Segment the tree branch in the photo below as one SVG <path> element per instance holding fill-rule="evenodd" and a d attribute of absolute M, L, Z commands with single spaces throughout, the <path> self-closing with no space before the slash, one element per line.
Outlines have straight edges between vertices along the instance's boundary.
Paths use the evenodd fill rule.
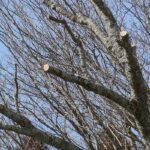
<path fill-rule="evenodd" d="M 49 14 L 48 19 L 57 23 L 59 23 L 63 24 L 68 32 L 72 39 L 77 45 L 79 47 L 78 52 L 78 53 L 80 57 L 80 62 L 82 69 L 86 70 L 86 58 L 85 54 L 86 56 L 85 52 L 86 52 L 83 46 L 83 44 L 81 40 L 75 36 L 73 32 L 65 20 L 62 20 L 54 17 L 50 15 Z"/>
<path fill-rule="evenodd" d="M 0 124 L 0 129 L 11 131 L 13 131 L 20 134 L 26 135 L 32 137 L 37 140 L 42 141 L 44 143 L 49 144 L 59 149 L 64 150 L 81 150 L 81 149 L 72 143 L 66 141 L 58 137 L 48 134 L 47 133 L 42 131 L 38 129 L 34 126 L 32 124 L 30 120 L 29 120 L 25 117 L 18 113 L 12 112 L 14 111 L 10 109 L 3 105 L 0 105 L 0 113 L 1 113 L 15 122 L 22 127 L 18 127 L 11 125 L 5 125 L 1 123 Z"/>
<path fill-rule="evenodd" d="M 7 117 L 15 122 L 19 125 L 23 127 L 31 128 L 34 126 L 32 124 L 27 118 L 23 116 L 18 113 L 14 112 L 12 109 L 8 108 L 5 106 L 1 104 L 0 105 L 0 113 L 1 113 Z"/>
<path fill-rule="evenodd" d="M 65 80 L 66 81 L 67 81 L 78 84 L 79 85 L 80 85 L 86 89 L 86 90 L 91 91 L 102 96 L 106 96 L 104 97 L 108 98 L 119 105 L 120 106 L 122 106 L 125 110 L 126 108 L 129 112 L 132 110 L 129 110 L 129 100 L 115 92 L 109 89 L 107 89 L 107 88 L 96 83 L 94 83 L 90 80 L 82 78 L 79 76 L 75 76 L 75 75 L 64 72 L 47 64 L 46 64 L 43 66 L 43 70 L 47 73 L 49 73 L 59 77 Z"/>
<path fill-rule="evenodd" d="M 81 150 L 81 149 L 74 145 L 74 144 L 61 139 L 62 138 L 59 138 L 55 136 L 48 134 L 47 133 L 40 130 L 36 128 L 31 129 L 27 128 L 21 128 L 11 125 L 5 125 L 1 123 L 0 124 L 0 129 L 4 130 L 13 131 L 19 134 L 23 134 L 24 135 L 29 136 L 35 139 L 36 140 L 44 142 L 42 143 L 50 144 L 50 145 L 62 150 Z"/>
<path fill-rule="evenodd" d="M 17 72 L 18 74 L 17 68 L 17 64 L 15 64 L 15 71 L 14 76 L 15 90 L 14 99 L 16 107 L 17 112 L 19 113 L 19 90 L 18 79 L 17 75 L 18 77 Z"/>
<path fill-rule="evenodd" d="M 150 111 L 148 107 L 149 107 L 148 88 L 145 83 L 144 77 L 143 77 L 141 68 L 137 59 L 136 52 L 136 48 L 132 43 L 127 32 L 125 31 L 121 31 L 121 32 L 116 20 L 113 15 L 111 11 L 102 0 L 92 0 L 93 4 L 95 7 L 99 15 L 104 21 L 108 29 L 108 33 L 110 38 L 110 41 L 114 57 L 115 57 L 120 60 L 123 59 L 123 61 L 125 65 L 125 72 L 131 86 L 131 92 L 132 96 L 131 97 L 132 99 L 131 106 L 133 110 L 135 116 L 137 120 L 137 123 L 139 130 L 145 139 L 149 139 L 150 125 Z M 114 43 L 116 44 L 114 46 L 113 42 Z"/>
<path fill-rule="evenodd" d="M 58 13 L 68 18 L 72 21 L 76 23 L 78 23 L 87 27 L 92 31 L 99 37 L 101 34 L 101 39 L 103 36 L 103 41 L 106 41 L 104 40 L 107 36 L 107 35 L 97 27 L 95 23 L 93 23 L 93 21 L 89 18 L 85 16 L 82 16 L 84 15 L 78 13 L 76 14 L 72 14 L 68 12 L 59 6 L 58 6 L 54 4 L 49 4 L 49 1 L 48 0 L 44 0 L 44 2 L 43 2 L 48 8 L 52 8 L 54 10 Z"/>
<path fill-rule="evenodd" d="M 116 46 L 115 41 L 115 39 L 110 36 L 109 36 L 105 33 L 99 28 L 97 26 L 89 17 L 83 16 L 83 15 L 78 13 L 76 14 L 72 14 L 68 12 L 59 6 L 50 2 L 49 0 L 44 0 L 44 2 L 43 2 L 47 7 L 52 9 L 56 11 L 58 13 L 68 18 L 75 23 L 77 23 L 81 25 L 83 25 L 92 31 L 99 39 L 104 46 L 109 50 L 109 54 L 108 56 L 110 55 L 112 59 L 111 59 L 114 65 L 120 70 L 122 70 L 120 61 L 119 61 L 118 62 L 118 57 L 116 60 L 116 56 L 114 51 L 112 51 L 112 46 L 114 50 L 115 49 L 118 49 L 118 43 Z M 116 54 L 119 55 L 119 60 L 122 59 L 121 60 L 121 61 L 124 60 L 123 55 L 124 54 L 120 53 L 120 48 L 119 50 L 115 50 L 117 51 Z M 101 15 L 101 17 L 103 16 L 105 15 Z M 105 18 L 104 16 L 103 18 Z M 107 23 L 106 24 L 107 26 Z"/>
<path fill-rule="evenodd" d="M 126 75 L 128 79 L 129 80 L 134 94 L 136 99 L 143 101 L 141 98 L 141 94 L 143 98 L 145 94 L 146 95 L 147 95 L 147 88 L 139 65 L 136 54 L 136 47 L 132 44 L 128 34 L 126 31 L 120 31 L 120 27 L 117 24 L 117 22 L 113 15 L 111 11 L 102 0 L 92 0 L 92 2 L 96 9 L 99 15 L 100 16 L 101 16 L 105 23 L 108 29 L 109 38 L 114 56 L 118 58 L 116 59 L 119 59 L 120 63 L 125 63 L 125 69 Z M 147 101 L 147 99 L 145 95 L 145 101 Z M 141 92 L 142 90 L 142 94 Z"/>

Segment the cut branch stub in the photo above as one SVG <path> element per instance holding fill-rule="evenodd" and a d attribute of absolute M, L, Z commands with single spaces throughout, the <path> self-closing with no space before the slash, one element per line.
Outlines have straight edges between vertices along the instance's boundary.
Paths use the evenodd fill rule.
<path fill-rule="evenodd" d="M 123 39 L 128 37 L 128 32 L 126 31 L 121 31 L 120 34 L 120 38 Z"/>
<path fill-rule="evenodd" d="M 49 69 L 49 64 L 44 64 L 43 67 L 43 69 L 46 73 Z"/>

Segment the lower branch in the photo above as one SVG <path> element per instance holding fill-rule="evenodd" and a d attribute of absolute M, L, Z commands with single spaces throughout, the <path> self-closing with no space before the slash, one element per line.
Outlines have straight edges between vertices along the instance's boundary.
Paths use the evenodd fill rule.
<path fill-rule="evenodd" d="M 47 134 L 47 133 L 40 130 L 36 128 L 35 127 L 31 129 L 27 128 L 22 128 L 11 125 L 5 125 L 1 123 L 0 124 L 0 129 L 4 130 L 13 131 L 19 134 L 21 134 L 32 137 L 34 139 L 50 145 L 62 150 L 81 150 L 80 148 L 74 145 L 74 144 L 61 139 L 61 138 L 51 135 Z"/>
<path fill-rule="evenodd" d="M 58 137 L 51 135 L 47 134 L 47 133 L 42 131 L 38 129 L 33 125 L 32 125 L 31 121 L 24 116 L 19 113 L 17 113 L 12 110 L 1 104 L 0 107 L 0 113 L 12 120 L 16 123 L 22 127 L 18 127 L 11 125 L 5 125 L 1 123 L 0 124 L 0 129 L 6 130 L 13 131 L 19 134 L 23 134 L 24 135 L 29 136 L 37 140 L 42 141 L 42 142 L 53 146 L 59 149 L 64 150 L 81 150 L 81 149 L 77 147 L 77 146 L 70 142 L 68 142 Z"/>

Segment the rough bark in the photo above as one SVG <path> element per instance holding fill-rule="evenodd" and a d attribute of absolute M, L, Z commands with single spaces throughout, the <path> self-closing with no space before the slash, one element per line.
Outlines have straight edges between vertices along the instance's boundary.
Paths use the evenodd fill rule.
<path fill-rule="evenodd" d="M 19 134 L 27 135 L 28 136 L 32 137 L 36 140 L 42 141 L 44 143 L 49 144 L 59 149 L 66 150 L 67 147 L 67 150 L 81 150 L 81 149 L 73 144 L 74 143 L 68 142 L 58 137 L 48 134 L 45 132 L 36 128 L 34 125 L 32 125 L 31 121 L 27 119 L 27 118 L 20 114 L 15 112 L 12 110 L 3 105 L 0 105 L 0 113 L 1 113 L 12 120 L 16 123 L 22 127 L 18 127 L 14 125 L 5 125 L 1 123 L 0 124 L 0 129 L 11 131 L 13 131 Z"/>
<path fill-rule="evenodd" d="M 86 90 L 91 91 L 102 96 L 106 96 L 104 97 L 108 98 L 117 104 L 125 109 L 126 109 L 130 112 L 131 111 L 129 107 L 129 100 L 126 98 L 120 95 L 116 92 L 109 89 L 97 83 L 93 83 L 93 81 L 86 79 L 83 78 L 79 76 L 76 76 L 72 74 L 67 73 L 56 68 L 52 67 L 48 64 L 45 64 L 43 67 L 44 71 L 47 73 L 49 73 L 57 76 L 65 80 L 66 81 L 67 81 L 78 84 L 79 85 L 80 85 L 86 89 Z"/>
<path fill-rule="evenodd" d="M 110 37 L 109 41 L 117 43 L 118 44 L 117 49 L 112 47 L 112 51 L 113 51 L 115 57 L 119 59 L 121 55 L 124 57 L 125 69 L 126 75 L 130 83 L 131 87 L 132 97 L 131 96 L 132 102 L 130 102 L 135 104 L 131 104 L 134 111 L 134 114 L 138 122 L 139 126 L 138 126 L 142 134 L 146 141 L 149 141 L 146 143 L 149 143 L 150 133 L 150 113 L 149 108 L 148 89 L 146 85 L 137 59 L 136 52 L 136 47 L 132 45 L 131 41 L 129 40 L 129 36 L 127 32 L 123 31 L 124 32 L 120 32 L 120 30 L 118 26 L 117 27 L 117 22 L 115 18 L 110 10 L 102 0 L 93 0 L 93 4 L 94 4 L 99 14 L 104 20 L 105 23 L 108 28 L 108 33 Z M 120 33 L 120 38 L 119 36 Z"/>

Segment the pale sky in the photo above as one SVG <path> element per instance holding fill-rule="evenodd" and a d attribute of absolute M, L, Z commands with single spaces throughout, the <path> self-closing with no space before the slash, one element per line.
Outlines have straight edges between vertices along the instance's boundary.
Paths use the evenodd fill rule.
<path fill-rule="evenodd" d="M 8 53 L 9 53 L 7 48 L 0 42 L 0 63 L 5 63 L 7 61 L 7 57 Z"/>

